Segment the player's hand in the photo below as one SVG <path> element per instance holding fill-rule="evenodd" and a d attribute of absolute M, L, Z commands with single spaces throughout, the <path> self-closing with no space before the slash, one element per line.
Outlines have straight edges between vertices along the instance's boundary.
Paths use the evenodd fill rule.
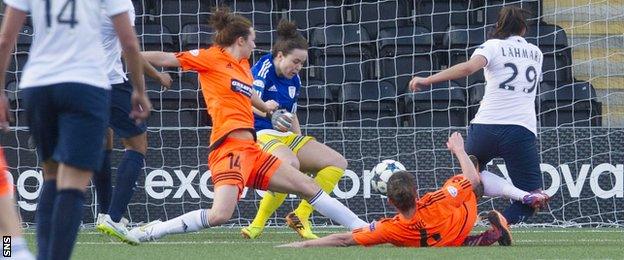
<path fill-rule="evenodd" d="M 454 132 L 449 138 L 446 144 L 448 149 L 452 152 L 455 153 L 459 152 L 464 151 L 464 141 L 462 135 L 458 132 Z"/>
<path fill-rule="evenodd" d="M 131 99 L 132 105 L 132 110 L 130 114 L 130 117 L 135 120 L 137 124 L 144 121 L 149 117 L 152 107 L 151 103 L 147 96 L 144 92 L 140 93 L 136 91 L 133 91 Z"/>
<path fill-rule="evenodd" d="M 303 243 L 301 242 L 294 242 L 293 243 L 278 245 L 274 247 L 278 248 L 303 248 Z"/>
<path fill-rule="evenodd" d="M 290 130 L 292 126 L 292 122 L 294 121 L 294 115 L 282 109 L 275 112 L 272 115 L 271 121 L 274 129 L 279 130 L 277 131 L 285 132 Z"/>
<path fill-rule="evenodd" d="M 414 92 L 422 89 L 422 87 L 427 86 L 429 85 L 426 78 L 418 77 L 414 77 L 410 80 L 409 85 L 410 90 Z"/>
<path fill-rule="evenodd" d="M 269 100 L 265 102 L 264 102 L 267 108 L 270 112 L 277 110 L 279 107 L 279 103 L 273 100 Z"/>
<path fill-rule="evenodd" d="M 159 75 L 159 79 L 160 83 L 163 87 L 164 90 L 168 90 L 171 88 L 173 80 L 170 75 L 169 73 L 164 72 L 160 72 Z"/>
<path fill-rule="evenodd" d="M 8 99 L 6 95 L 2 94 L 1 96 L 0 94 L 0 130 L 7 132 L 9 131 L 9 122 L 11 118 L 10 113 L 10 108 Z"/>

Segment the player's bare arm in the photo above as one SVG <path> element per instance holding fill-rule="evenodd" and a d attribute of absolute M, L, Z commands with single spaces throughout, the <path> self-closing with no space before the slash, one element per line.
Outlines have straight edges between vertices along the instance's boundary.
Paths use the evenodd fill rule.
<path fill-rule="evenodd" d="M 487 59 L 480 55 L 478 55 L 465 62 L 455 65 L 447 69 L 426 78 L 420 77 L 415 77 L 409 82 L 409 86 L 410 90 L 415 91 L 419 90 L 423 87 L 428 86 L 435 83 L 447 81 L 456 79 L 468 76 L 476 72 L 481 69 L 487 65 Z"/>
<path fill-rule="evenodd" d="M 169 73 L 164 72 L 160 72 L 153 66 L 143 57 L 143 67 L 145 74 L 146 75 L 153 79 L 158 80 L 159 82 L 165 90 L 169 90 L 172 85 L 172 81 L 173 81 Z"/>
<path fill-rule="evenodd" d="M 265 113 L 274 111 L 278 108 L 279 104 L 276 102 L 272 100 L 270 100 L 266 102 L 265 103 L 255 91 L 252 95 L 251 99 L 253 107 L 260 111 L 258 112 Z"/>
<path fill-rule="evenodd" d="M 320 238 L 312 240 L 291 243 L 277 246 L 278 247 L 294 248 L 317 247 L 345 247 L 357 245 L 355 241 L 351 232 L 343 232 L 345 233 L 334 234 Z"/>
<path fill-rule="evenodd" d="M 133 91 L 131 99 L 133 110 L 131 113 L 131 117 L 139 121 L 145 120 L 149 116 L 152 106 L 145 92 L 145 83 L 143 75 L 143 60 L 141 56 L 137 38 L 128 15 L 127 13 L 122 13 L 111 17 L 125 56 L 133 87 Z"/>
<path fill-rule="evenodd" d="M 3 71 L 0 75 L 0 129 L 4 131 L 8 131 L 10 118 L 9 107 L 9 103 L 5 93 L 5 76 L 4 71 L 7 70 L 10 55 L 17 38 L 19 31 L 23 24 L 26 16 L 26 13 L 10 6 L 6 6 L 4 17 L 0 31 L 0 71 Z"/>
<path fill-rule="evenodd" d="M 301 135 L 301 128 L 299 120 L 297 115 L 295 114 L 293 114 L 293 118 L 292 122 L 291 131 L 296 134 Z"/>
<path fill-rule="evenodd" d="M 181 65 L 179 61 L 176 57 L 174 53 L 165 52 L 157 51 L 146 51 L 141 53 L 144 58 L 150 63 L 155 66 L 162 67 L 180 67 Z"/>
<path fill-rule="evenodd" d="M 469 180 L 473 187 L 478 187 L 481 183 L 479 176 L 476 169 L 471 161 L 468 156 L 464 148 L 464 141 L 460 133 L 454 132 L 449 138 L 446 144 L 448 149 L 456 156 L 460 163 L 463 175 Z"/>

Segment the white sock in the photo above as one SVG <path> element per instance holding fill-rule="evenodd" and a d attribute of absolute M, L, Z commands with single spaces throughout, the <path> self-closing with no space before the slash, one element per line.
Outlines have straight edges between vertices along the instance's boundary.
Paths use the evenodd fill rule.
<path fill-rule="evenodd" d="M 208 222 L 208 209 L 199 209 L 187 213 L 170 220 L 154 225 L 151 233 L 154 238 L 159 238 L 165 235 L 192 232 L 194 232 L 210 226 Z"/>
<path fill-rule="evenodd" d="M 309 200 L 310 204 L 314 206 L 315 209 L 323 215 L 340 224 L 352 230 L 358 228 L 368 225 L 369 224 L 359 218 L 349 209 L 341 203 L 335 199 L 331 197 L 326 193 L 321 190 L 319 193 Z"/>
<path fill-rule="evenodd" d="M 511 183 L 505 179 L 495 174 L 488 171 L 482 171 L 480 174 L 481 181 L 483 185 L 484 189 L 484 195 L 491 197 L 503 197 L 518 201 L 522 201 L 523 197 L 530 193 L 517 188 Z"/>

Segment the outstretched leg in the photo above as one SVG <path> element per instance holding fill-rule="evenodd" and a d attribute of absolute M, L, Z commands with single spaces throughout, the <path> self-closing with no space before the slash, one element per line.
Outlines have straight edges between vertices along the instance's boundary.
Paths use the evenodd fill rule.
<path fill-rule="evenodd" d="M 136 238 L 140 241 L 148 241 L 158 239 L 167 235 L 183 233 L 194 232 L 206 228 L 218 226 L 227 222 L 231 217 L 236 207 L 240 188 L 234 185 L 223 185 L 215 188 L 214 199 L 212 208 L 208 209 L 200 209 L 189 212 L 177 217 L 164 222 L 156 221 L 149 224 L 143 227 L 135 228 L 130 231 L 130 235 Z"/>

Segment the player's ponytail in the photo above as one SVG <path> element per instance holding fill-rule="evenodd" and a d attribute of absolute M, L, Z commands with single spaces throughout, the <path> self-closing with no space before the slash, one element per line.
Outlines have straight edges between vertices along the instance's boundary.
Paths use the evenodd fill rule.
<path fill-rule="evenodd" d="M 275 58 L 280 51 L 285 56 L 289 54 L 294 49 L 308 50 L 308 43 L 306 39 L 297 31 L 297 26 L 294 22 L 283 19 L 279 22 L 277 29 L 278 40 L 274 45 L 272 49 L 272 53 Z"/>
<path fill-rule="evenodd" d="M 396 208 L 401 211 L 407 211 L 415 207 L 416 199 L 417 195 L 414 176 L 406 171 L 400 171 L 392 174 L 388 181 L 387 188 L 387 195 L 388 197 Z"/>
<path fill-rule="evenodd" d="M 216 32 L 212 42 L 222 47 L 226 47 L 234 44 L 239 37 L 247 38 L 249 36 L 252 25 L 248 19 L 239 15 L 231 13 L 227 6 L 223 6 L 213 9 L 213 14 L 208 21 L 210 25 Z"/>
<path fill-rule="evenodd" d="M 522 32 L 526 32 L 527 26 L 526 20 L 526 16 L 530 12 L 521 8 L 514 6 L 506 6 L 501 9 L 499 13 L 498 20 L 495 27 L 493 32 L 491 34 L 491 38 L 501 39 L 505 39 L 513 35 L 522 36 Z"/>

